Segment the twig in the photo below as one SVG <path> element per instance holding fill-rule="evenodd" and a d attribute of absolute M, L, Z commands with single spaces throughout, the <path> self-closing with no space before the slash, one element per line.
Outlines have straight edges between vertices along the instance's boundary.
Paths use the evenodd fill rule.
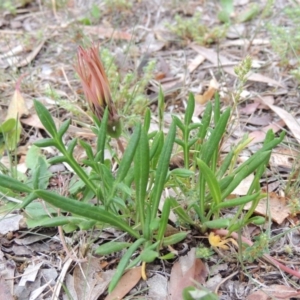
<path fill-rule="evenodd" d="M 77 263 L 82 263 L 87 261 L 87 258 L 80 259 L 76 257 L 72 254 L 70 252 L 66 244 L 66 242 L 64 236 L 63 231 L 61 226 L 58 226 L 58 230 L 60 239 L 63 246 L 64 251 L 66 252 L 66 256 L 70 259 Z"/>

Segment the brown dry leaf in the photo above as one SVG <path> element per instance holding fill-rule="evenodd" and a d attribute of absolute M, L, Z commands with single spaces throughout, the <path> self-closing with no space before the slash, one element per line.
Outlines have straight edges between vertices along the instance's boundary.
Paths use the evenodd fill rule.
<path fill-rule="evenodd" d="M 107 295 L 108 296 L 104 299 L 107 300 L 114 300 L 123 299 L 124 296 L 133 288 L 134 288 L 141 278 L 141 267 L 137 267 L 129 270 L 124 274 L 111 294 Z"/>
<path fill-rule="evenodd" d="M 195 98 L 196 102 L 197 102 L 202 105 L 211 100 L 215 93 L 219 88 L 219 83 L 213 78 L 210 82 L 208 89 L 205 91 L 203 95 L 197 95 L 196 93 Z"/>
<path fill-rule="evenodd" d="M 215 52 L 214 50 L 202 47 L 195 44 L 191 44 L 190 47 L 197 52 L 202 55 L 208 60 L 212 62 L 214 65 L 222 67 L 222 65 L 224 65 L 223 70 L 227 73 L 236 77 L 236 75 L 234 71 L 234 67 L 226 67 L 226 65 L 230 64 L 234 64 L 229 59 L 222 55 Z M 266 76 L 262 75 L 258 73 L 252 73 L 248 78 L 248 80 L 253 81 L 266 83 L 270 85 L 280 87 L 284 87 L 282 84 L 275 80 Z"/>
<path fill-rule="evenodd" d="M 182 293 L 183 289 L 189 286 L 195 286 L 195 282 L 204 284 L 208 273 L 206 267 L 203 262 L 199 259 L 195 257 L 195 248 L 192 248 L 186 256 L 180 257 L 178 261 L 173 265 L 171 272 L 169 286 L 168 288 L 169 292 L 170 300 L 175 300 L 182 299 Z"/>
<path fill-rule="evenodd" d="M 295 138 L 297 139 L 298 143 L 300 143 L 300 125 L 295 119 L 292 115 L 285 110 L 276 106 L 272 105 L 269 98 L 265 98 L 263 97 L 262 99 L 266 105 L 267 105 L 282 119 L 283 119 L 286 125 L 290 130 Z"/>
<path fill-rule="evenodd" d="M 278 196 L 276 193 L 272 192 L 268 194 L 268 199 L 266 198 L 261 200 L 255 210 L 255 213 L 264 216 L 268 216 L 268 209 L 270 213 L 270 215 L 272 220 L 278 224 L 282 224 L 285 219 L 290 215 L 290 210 L 287 204 L 288 204 L 286 199 L 287 198 Z M 251 203 L 249 203 L 245 205 L 244 209 L 248 210 L 251 206 Z"/>
<path fill-rule="evenodd" d="M 296 299 L 300 299 L 300 291 L 298 291 L 293 288 L 283 285 L 271 285 L 270 287 L 264 288 L 249 295 L 246 299 L 247 300 L 269 300 L 273 299 L 277 300 L 290 300 L 291 298 Z"/>
<path fill-rule="evenodd" d="M 100 262 L 98 258 L 93 257 L 88 259 L 88 261 L 80 265 L 76 265 L 73 273 L 74 279 L 74 287 L 78 299 L 92 300 L 96 300 L 106 291 L 108 284 L 109 284 L 114 273 L 114 271 L 109 270 L 104 272 L 100 266 Z"/>

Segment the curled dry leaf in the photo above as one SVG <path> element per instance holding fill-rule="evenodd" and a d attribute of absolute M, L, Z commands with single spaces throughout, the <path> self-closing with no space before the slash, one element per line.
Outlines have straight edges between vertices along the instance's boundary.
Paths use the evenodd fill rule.
<path fill-rule="evenodd" d="M 203 95 L 195 95 L 195 101 L 202 105 L 206 103 L 207 102 L 212 99 L 215 93 L 219 88 L 219 84 L 216 80 L 214 77 L 210 82 L 208 89 L 205 91 Z"/>

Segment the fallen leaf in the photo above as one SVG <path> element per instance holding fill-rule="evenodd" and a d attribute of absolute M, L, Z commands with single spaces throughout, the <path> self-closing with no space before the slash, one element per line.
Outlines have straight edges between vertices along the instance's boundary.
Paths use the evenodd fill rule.
<path fill-rule="evenodd" d="M 97 300 L 106 290 L 109 283 L 110 282 L 114 272 L 114 270 L 103 271 L 101 267 L 100 268 L 100 263 L 99 258 L 91 257 L 88 261 L 76 266 L 73 273 L 74 279 L 74 287 L 78 299 Z"/>
<path fill-rule="evenodd" d="M 296 299 L 300 299 L 300 292 L 293 288 L 288 286 L 282 285 L 271 285 L 267 287 L 253 293 L 249 295 L 246 299 L 247 300 L 267 300 L 272 299 L 285 300 Z"/>
<path fill-rule="evenodd" d="M 114 300 L 123 299 L 124 296 L 133 288 L 134 288 L 141 278 L 141 267 L 137 267 L 129 270 L 124 274 L 111 294 L 107 295 L 108 296 L 104 299 L 107 300 Z"/>
<path fill-rule="evenodd" d="M 148 297 L 151 299 L 160 300 L 166 300 L 168 295 L 167 282 L 167 277 L 160 274 L 155 274 L 154 276 L 150 277 L 147 281 L 147 283 L 149 287 L 148 293 Z"/>
<path fill-rule="evenodd" d="M 202 64 L 205 61 L 205 57 L 200 54 L 198 54 L 189 64 L 187 68 L 190 73 L 191 73 L 198 68 L 198 66 Z"/>
<path fill-rule="evenodd" d="M 261 199 L 257 206 L 255 210 L 255 213 L 263 216 L 269 216 L 268 211 L 269 211 L 271 219 L 278 224 L 282 224 L 285 219 L 290 215 L 290 210 L 286 199 L 287 198 L 278 196 L 276 193 L 272 192 L 268 194 L 268 200 L 267 198 L 263 199 Z M 247 203 L 244 208 L 246 210 L 250 209 L 251 205 L 251 203 Z"/>
<path fill-rule="evenodd" d="M 272 152 L 270 162 L 269 162 L 271 166 L 285 168 L 289 170 L 292 170 L 295 165 L 296 160 L 299 154 L 298 153 L 298 152 L 289 148 L 284 148 L 282 147 L 278 148 L 277 146 L 276 151 Z"/>
<path fill-rule="evenodd" d="M 11 119 L 17 119 L 27 115 L 29 113 L 27 108 L 23 97 L 20 91 L 20 85 L 22 78 L 23 77 L 21 77 L 16 84 L 15 91 L 9 105 L 7 113 L 6 120 Z"/>
<path fill-rule="evenodd" d="M 17 144 L 19 141 L 21 133 L 21 127 L 20 118 L 25 115 L 28 115 L 28 110 L 25 103 L 24 99 L 20 91 L 20 87 L 21 81 L 23 76 L 21 76 L 17 82 L 16 84 L 15 91 L 9 105 L 5 121 L 11 120 L 10 121 L 14 120 L 14 124 L 13 129 L 7 132 L 3 133 L 5 137 L 5 142 L 8 148 L 8 149 L 13 150 L 16 148 Z"/>
<path fill-rule="evenodd" d="M 20 229 L 19 223 L 23 218 L 23 216 L 21 215 L 13 214 L 9 214 L 5 216 L 0 216 L 0 234 L 4 235 L 11 231 L 16 231 Z"/>
<path fill-rule="evenodd" d="M 0 299 L 10 300 L 14 300 L 14 298 L 10 292 L 10 289 L 7 283 L 4 278 L 0 277 Z"/>
<path fill-rule="evenodd" d="M 26 282 L 34 282 L 40 269 L 44 262 L 41 262 L 34 265 L 32 264 L 28 265 L 28 266 L 25 270 L 24 274 L 23 274 L 21 279 L 18 285 L 22 287 L 26 285 Z"/>
<path fill-rule="evenodd" d="M 186 256 L 180 257 L 178 261 L 173 265 L 171 272 L 169 286 L 168 288 L 169 292 L 170 300 L 175 300 L 182 299 L 182 293 L 183 289 L 190 286 L 194 286 L 198 283 L 204 284 L 208 273 L 206 267 L 203 262 L 199 259 L 195 257 L 195 248 L 192 248 Z M 199 288 L 198 284 L 196 288 Z"/>
<path fill-rule="evenodd" d="M 246 300 L 266 300 L 270 299 L 268 295 L 264 292 L 261 290 L 257 291 L 256 291 L 247 296 Z"/>
<path fill-rule="evenodd" d="M 197 52 L 202 55 L 208 60 L 214 64 L 214 65 L 222 67 L 223 70 L 227 73 L 236 77 L 236 75 L 234 71 L 234 67 L 226 67 L 226 65 L 234 63 L 232 62 L 224 56 L 218 53 L 211 49 L 205 48 L 195 44 L 191 44 L 190 47 Z M 271 85 L 279 87 L 284 87 L 282 84 L 275 80 L 266 76 L 262 75 L 258 73 L 253 73 L 249 75 L 247 79 L 251 81 L 262 82 Z M 235 64 L 238 65 L 238 62 Z"/>
<path fill-rule="evenodd" d="M 268 131 L 268 130 L 272 129 L 274 133 L 275 133 L 282 129 L 284 122 L 285 121 L 281 120 L 280 121 L 273 123 L 259 130 L 251 132 L 248 137 L 252 139 L 250 143 L 249 142 L 249 146 L 257 143 L 262 142 L 265 140 L 266 134 Z"/>
<path fill-rule="evenodd" d="M 263 97 L 262 99 L 265 104 L 267 105 L 284 121 L 286 125 L 290 130 L 298 142 L 299 144 L 300 142 L 300 125 L 292 115 L 285 110 L 271 104 L 269 98 L 265 98 Z"/>
<path fill-rule="evenodd" d="M 231 194 L 242 196 L 240 195 L 247 195 L 247 193 L 254 179 L 254 174 L 250 174 L 249 176 L 243 179 L 240 183 L 234 190 Z"/>

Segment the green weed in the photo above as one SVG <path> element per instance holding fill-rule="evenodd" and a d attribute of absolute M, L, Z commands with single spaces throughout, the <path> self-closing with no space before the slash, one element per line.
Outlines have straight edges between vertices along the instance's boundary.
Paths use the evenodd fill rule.
<path fill-rule="evenodd" d="M 132 8 L 133 2 L 132 0 L 104 0 L 105 4 L 109 11 L 115 11 L 115 10 L 119 11 L 130 10 Z"/>
<path fill-rule="evenodd" d="M 220 26 L 216 26 L 212 28 L 208 28 L 208 27 L 201 23 L 201 12 L 196 12 L 192 18 L 183 19 L 180 15 L 175 15 L 175 24 L 166 24 L 167 28 L 169 29 L 181 39 L 181 41 L 185 41 L 189 40 L 194 41 L 202 45 L 206 45 L 211 44 L 215 42 L 225 36 L 227 30 L 225 25 Z"/>
<path fill-rule="evenodd" d="M 300 7 L 287 7 L 284 11 L 284 13 L 289 22 L 288 26 L 275 26 L 270 23 L 266 26 L 268 30 L 271 35 L 271 44 L 274 51 L 280 56 L 281 64 L 290 68 L 290 73 L 298 80 L 300 80 L 300 61 L 299 57 L 300 37 Z"/>

